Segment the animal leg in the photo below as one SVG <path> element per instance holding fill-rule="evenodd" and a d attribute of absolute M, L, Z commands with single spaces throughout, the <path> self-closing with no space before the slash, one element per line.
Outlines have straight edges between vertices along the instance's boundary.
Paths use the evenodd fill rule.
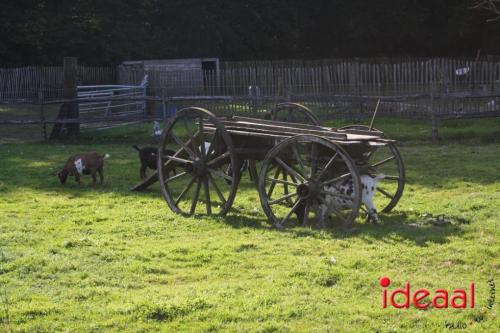
<path fill-rule="evenodd" d="M 146 178 L 146 168 L 148 168 L 144 165 L 141 165 L 140 172 L 140 178 L 142 179 Z"/>
<path fill-rule="evenodd" d="M 92 180 L 92 185 L 95 186 L 96 182 L 96 171 L 94 170 L 92 170 L 91 173 L 92 178 L 93 182 Z"/>
<path fill-rule="evenodd" d="M 328 209 L 326 205 L 325 204 L 321 204 L 316 207 L 316 214 L 318 218 L 320 228 L 323 229 L 326 227 L 326 220 L 328 213 Z"/>
<path fill-rule="evenodd" d="M 103 170 L 101 166 L 98 170 L 99 175 L 100 179 L 100 184 L 104 183 L 103 182 L 103 177 L 104 179 L 103 174 Z"/>
<path fill-rule="evenodd" d="M 75 175 L 75 181 L 80 185 L 81 184 L 80 180 L 80 176 L 77 172 Z"/>

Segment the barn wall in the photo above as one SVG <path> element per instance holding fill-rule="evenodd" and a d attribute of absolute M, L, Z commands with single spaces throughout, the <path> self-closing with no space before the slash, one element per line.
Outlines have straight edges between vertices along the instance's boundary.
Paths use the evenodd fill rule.
<path fill-rule="evenodd" d="M 212 58 L 199 58 L 195 59 L 179 59 L 157 60 L 135 61 L 126 61 L 120 66 L 118 78 L 120 84 L 138 84 L 147 73 L 149 79 L 149 95 L 158 96 L 175 96 L 198 95 L 203 94 L 205 89 L 204 84 L 202 64 L 203 61 L 218 61 L 218 59 Z"/>

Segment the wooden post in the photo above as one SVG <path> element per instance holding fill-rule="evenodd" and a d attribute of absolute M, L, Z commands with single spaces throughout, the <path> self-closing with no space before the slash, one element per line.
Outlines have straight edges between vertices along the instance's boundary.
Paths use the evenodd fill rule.
<path fill-rule="evenodd" d="M 63 59 L 64 85 L 64 99 L 77 99 L 77 76 L 78 72 L 77 57 L 66 57 Z M 68 107 L 68 113 L 67 118 L 74 119 L 79 119 L 79 112 L 77 103 L 71 103 Z M 78 135 L 80 131 L 80 123 L 71 123 L 67 125 L 68 135 Z"/>
<path fill-rule="evenodd" d="M 430 95 L 431 101 L 430 100 L 431 110 L 431 129 L 432 141 L 435 142 L 438 140 L 438 120 L 436 116 L 435 100 L 434 96 L 435 92 L 434 86 L 431 91 L 431 97 Z"/>
<path fill-rule="evenodd" d="M 167 116 L 168 106 L 168 102 L 165 97 L 165 94 L 163 86 L 161 89 L 162 93 L 162 114 L 163 122 L 166 122 Z"/>
<path fill-rule="evenodd" d="M 44 107 L 43 92 L 41 88 L 40 88 L 38 92 L 38 101 L 40 108 L 40 121 L 42 125 L 42 127 L 43 137 L 46 142 L 47 139 L 47 131 L 45 115 L 44 111 Z"/>
<path fill-rule="evenodd" d="M 78 119 L 79 117 L 78 105 L 74 101 L 62 104 L 51 133 L 50 139 L 54 139 L 59 138 L 62 132 L 66 129 L 68 135 L 78 135 L 80 130 L 80 123 L 67 123 L 57 122 L 58 120 L 71 119 Z M 63 61 L 63 85 L 64 83 L 63 92 L 63 98 L 71 100 L 76 99 L 77 95 L 77 58 L 73 57 L 65 57 Z"/>

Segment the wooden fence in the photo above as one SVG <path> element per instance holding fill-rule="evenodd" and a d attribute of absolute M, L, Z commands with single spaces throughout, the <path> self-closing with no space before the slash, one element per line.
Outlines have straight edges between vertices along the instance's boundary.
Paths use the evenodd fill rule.
<path fill-rule="evenodd" d="M 29 66 L 27 67 L 0 69 L 0 101 L 27 99 L 36 99 L 40 90 L 43 90 L 45 98 L 54 98 L 62 96 L 63 84 L 63 66 L 57 66 L 46 67 L 36 66 Z M 113 67 L 98 67 L 78 66 L 78 84 L 84 85 L 87 84 L 114 84 L 116 81 L 116 69 Z"/>
<path fill-rule="evenodd" d="M 262 96 L 317 96 L 340 95 L 368 96 L 429 94 L 433 92 L 480 91 L 496 91 L 500 89 L 500 60 L 474 60 L 446 58 L 416 59 L 408 61 L 366 61 L 360 60 L 330 61 L 232 62 L 221 62 L 221 70 L 195 70 L 173 71 L 160 67 L 147 69 L 120 69 L 119 75 L 119 84 L 135 84 L 147 73 L 150 78 L 150 95 L 161 96 L 183 96 L 196 95 L 217 96 L 222 95 L 244 97 L 257 95 Z"/>
<path fill-rule="evenodd" d="M 149 96 L 181 96 L 198 95 L 215 96 L 222 95 L 243 97 L 252 96 L 289 96 L 294 95 L 313 96 L 336 95 L 400 95 L 429 94 L 434 91 L 447 92 L 479 90 L 484 91 L 495 91 L 500 89 L 500 60 L 495 58 L 477 61 L 472 59 L 452 58 L 434 58 L 432 59 L 412 59 L 404 61 L 400 59 L 337 59 L 310 61 L 300 61 L 296 60 L 282 61 L 222 62 L 220 70 L 195 70 L 173 71 L 158 66 L 146 70 L 109 67 L 79 67 L 79 85 L 118 84 L 137 85 L 146 74 L 150 77 Z M 58 90 L 62 88 L 63 67 L 31 67 L 0 69 L 0 101 L 37 98 L 39 89 L 45 90 L 45 97 L 61 97 Z"/>

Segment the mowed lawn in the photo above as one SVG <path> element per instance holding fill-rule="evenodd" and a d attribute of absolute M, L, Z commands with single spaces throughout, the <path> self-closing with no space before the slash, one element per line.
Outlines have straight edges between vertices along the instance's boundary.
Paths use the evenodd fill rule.
<path fill-rule="evenodd" d="M 138 180 L 138 157 L 129 143 L 95 144 L 81 143 L 65 144 L 23 143 L 0 144 L 0 332 L 308 332 L 449 332 L 448 324 L 466 324 L 466 332 L 497 332 L 500 324 L 498 294 L 492 309 L 486 307 L 493 294 L 487 280 L 494 279 L 499 283 L 500 143 L 454 142 L 448 140 L 437 144 L 409 141 L 400 147 L 407 169 L 407 185 L 403 198 L 391 214 L 381 214 L 383 225 L 375 226 L 358 219 L 356 231 L 347 233 L 336 227 L 325 230 L 311 228 L 275 229 L 269 225 L 261 209 L 257 192 L 245 178 L 232 210 L 226 218 L 182 217 L 171 213 L 155 185 L 143 194 L 128 191 Z M 467 287 L 472 280 L 476 286 L 475 309 L 382 309 L 382 290 L 378 281 L 381 276 L 391 277 L 390 291 L 410 282 L 413 290 L 419 288 L 452 290 Z M 65 186 L 60 185 L 55 174 L 70 154 L 91 150 L 111 154 L 105 165 L 105 184 L 93 188 L 87 175 L 79 187 L 71 178 Z M 430 223 L 442 214 L 449 224 L 437 226 Z"/>

